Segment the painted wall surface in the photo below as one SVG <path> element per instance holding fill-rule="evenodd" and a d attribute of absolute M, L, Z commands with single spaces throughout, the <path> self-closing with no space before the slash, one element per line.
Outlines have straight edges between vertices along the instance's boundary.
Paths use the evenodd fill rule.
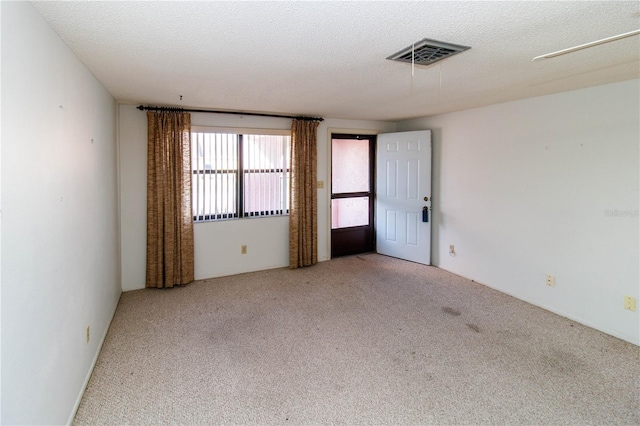
<path fill-rule="evenodd" d="M 120 197 L 120 212 L 121 267 L 122 291 L 144 288 L 146 268 L 146 206 L 147 128 L 146 114 L 129 105 L 118 105 L 118 138 Z"/>
<path fill-rule="evenodd" d="M 257 218 L 200 223 L 194 224 L 195 254 L 195 279 L 201 279 L 289 266 L 288 243 L 288 216 L 267 218 Z M 146 245 L 146 164 L 147 124 L 146 113 L 138 110 L 133 105 L 119 105 L 121 203 L 122 275 L 123 291 L 144 288 L 145 280 Z M 328 184 L 330 179 L 329 156 L 329 129 L 336 128 L 357 132 L 363 129 L 376 132 L 393 131 L 396 126 L 392 123 L 327 119 L 318 126 L 318 180 L 325 182 L 325 188 L 318 190 L 318 256 L 320 261 L 328 260 L 330 256 L 328 240 L 329 236 L 329 194 Z M 199 113 L 192 113 L 192 126 L 229 127 L 255 129 L 290 129 L 291 119 L 286 119 Z M 247 254 L 241 254 L 241 245 L 247 245 Z"/>
<path fill-rule="evenodd" d="M 116 152 L 116 104 L 112 97 L 57 36 L 28 2 L 2 2 L 1 30 L 2 34 L 2 235 L 2 381 L 1 424 L 64 424 L 70 422 L 88 379 L 121 293 L 119 273 Z M 86 326 L 90 326 L 90 342 L 86 342 Z"/>
<path fill-rule="evenodd" d="M 640 80 L 618 83 L 398 123 L 398 130 L 432 129 L 433 133 L 433 260 L 435 265 L 636 344 L 640 344 L 640 313 L 622 309 L 625 294 L 639 299 L 639 210 Z M 555 275 L 555 288 L 545 286 L 545 274 Z M 455 244 L 455 256 L 449 254 L 449 244 Z"/>

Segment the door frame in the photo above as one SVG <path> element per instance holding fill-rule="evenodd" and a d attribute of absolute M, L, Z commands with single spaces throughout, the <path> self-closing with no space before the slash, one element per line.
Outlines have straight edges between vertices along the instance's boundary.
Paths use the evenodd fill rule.
<path fill-rule="evenodd" d="M 326 237 L 327 241 L 326 254 L 326 259 L 331 259 L 331 247 L 332 243 L 331 230 L 331 199 L 332 191 L 331 184 L 332 148 L 332 134 L 351 134 L 355 136 L 358 135 L 375 136 L 385 132 L 377 129 L 364 129 L 342 128 L 327 128 L 327 134 L 326 153 L 327 157 L 326 172 L 327 180 L 325 184 L 326 220 Z M 373 215 L 374 217 L 374 238 L 375 236 L 375 219 L 376 213 L 374 209 Z M 375 198 L 376 193 L 375 187 L 373 193 Z"/>
<path fill-rule="evenodd" d="M 342 199 L 350 199 L 367 196 L 369 203 L 368 209 L 369 213 L 368 218 L 368 225 L 361 225 L 361 226 L 331 229 L 331 256 L 338 257 L 363 253 L 376 252 L 375 211 L 376 187 L 376 153 L 377 147 L 376 143 L 377 135 L 332 133 L 331 143 L 333 149 L 333 141 L 336 140 L 368 141 L 369 167 L 368 173 L 369 179 L 369 190 L 361 192 L 351 192 L 334 194 L 332 189 L 333 183 L 333 168 L 331 168 L 331 174 L 330 211 L 332 219 L 333 217 L 333 200 Z M 336 254 L 334 248 L 334 239 L 341 236 L 338 240 L 342 242 L 341 247 L 342 254 Z M 362 247 L 358 245 L 349 247 L 348 241 L 352 242 L 354 237 L 363 243 Z"/>

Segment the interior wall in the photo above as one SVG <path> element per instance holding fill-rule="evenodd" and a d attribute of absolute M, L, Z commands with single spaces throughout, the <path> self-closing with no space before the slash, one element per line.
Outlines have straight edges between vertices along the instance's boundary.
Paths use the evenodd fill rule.
<path fill-rule="evenodd" d="M 288 216 L 265 218 L 256 218 L 199 223 L 194 224 L 195 254 L 195 272 L 196 280 L 288 266 L 289 262 L 288 245 Z M 122 283 L 124 291 L 144 288 L 146 255 L 146 162 L 147 126 L 146 113 L 138 110 L 132 105 L 119 105 L 119 132 L 121 199 Z M 328 182 L 330 178 L 329 163 L 329 128 L 351 129 L 355 132 L 365 130 L 377 132 L 395 130 L 394 123 L 329 119 L 325 119 L 318 127 L 318 180 L 325 183 L 324 188 L 318 190 L 318 257 L 321 262 L 330 258 L 329 235 L 329 221 Z M 192 113 L 192 125 L 200 126 L 290 130 L 291 119 L 199 113 Z M 247 245 L 247 254 L 241 254 L 241 245 Z"/>
<path fill-rule="evenodd" d="M 639 299 L 639 202 L 640 80 L 623 82 L 397 123 L 399 131 L 431 129 L 433 133 L 433 261 L 435 265 L 636 344 L 640 344 L 640 313 L 623 309 L 623 299 L 626 294 Z M 546 286 L 546 274 L 555 275 L 555 287 Z M 449 244 L 455 244 L 455 255 L 449 255 Z"/>
<path fill-rule="evenodd" d="M 2 120 L 2 272 L 2 296 L 1 301 L 2 331 L 1 424 L 65 424 L 70 422 L 88 379 L 121 293 L 119 274 L 116 151 L 116 104 L 111 96 L 44 21 L 29 2 L 1 2 Z M 86 326 L 90 327 L 90 340 L 86 342 Z"/>

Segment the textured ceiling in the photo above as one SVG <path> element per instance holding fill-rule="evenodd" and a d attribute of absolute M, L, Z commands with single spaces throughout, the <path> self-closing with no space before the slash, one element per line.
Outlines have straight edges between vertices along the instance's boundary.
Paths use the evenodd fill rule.
<path fill-rule="evenodd" d="M 570 2 L 491 2 L 487 1 L 353 2 L 129 2 L 34 2 L 37 10 L 119 102 L 308 115 L 353 119 L 398 120 L 458 110 L 640 77 L 640 36 L 636 36 L 551 59 L 532 62 L 533 57 L 640 28 L 640 1 Z M 424 38 L 471 46 L 469 50 L 428 67 L 416 67 L 413 76 L 411 64 L 388 61 L 384 58 Z"/>

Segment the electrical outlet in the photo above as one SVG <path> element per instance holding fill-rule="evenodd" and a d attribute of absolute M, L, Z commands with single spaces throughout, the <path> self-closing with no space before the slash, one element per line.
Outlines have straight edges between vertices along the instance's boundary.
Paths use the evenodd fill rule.
<path fill-rule="evenodd" d="M 317 188 L 319 189 L 323 189 L 324 187 L 324 181 L 317 181 Z"/>
<path fill-rule="evenodd" d="M 247 254 L 247 245 L 242 245 L 241 248 L 241 254 Z"/>
<path fill-rule="evenodd" d="M 546 285 L 551 287 L 555 287 L 555 277 L 552 275 L 546 275 Z"/>
<path fill-rule="evenodd" d="M 455 246 L 452 244 L 450 244 L 449 247 L 449 254 L 455 254 Z"/>
<path fill-rule="evenodd" d="M 90 340 L 90 328 L 89 324 L 86 328 L 86 343 L 88 344 Z"/>
<path fill-rule="evenodd" d="M 634 297 L 628 296 L 624 296 L 624 309 L 630 310 L 631 311 L 635 311 L 636 309 L 636 300 Z"/>

